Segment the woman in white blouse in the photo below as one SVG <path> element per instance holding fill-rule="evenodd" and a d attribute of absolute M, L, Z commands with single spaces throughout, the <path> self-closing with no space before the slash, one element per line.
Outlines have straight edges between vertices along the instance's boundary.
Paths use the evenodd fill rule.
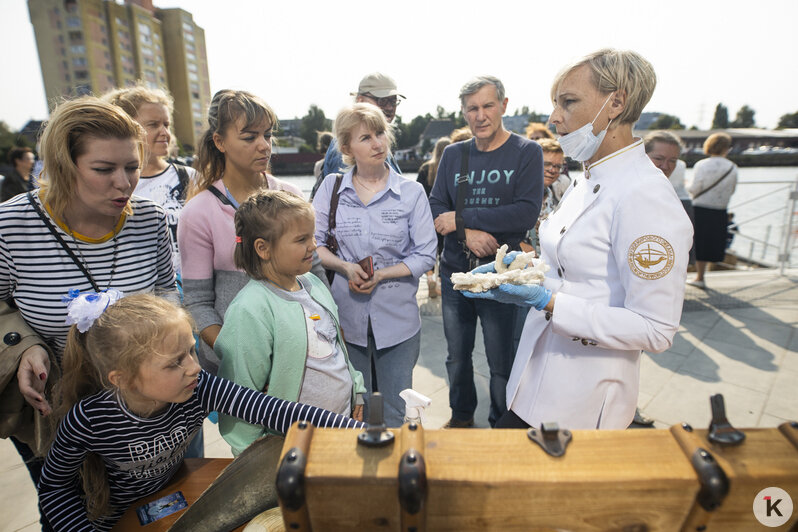
<path fill-rule="evenodd" d="M 692 197 L 695 221 L 696 278 L 687 284 L 705 289 L 704 273 L 709 262 L 719 262 L 724 259 L 726 246 L 727 206 L 736 186 L 738 174 L 736 165 L 726 158 L 732 144 L 732 138 L 726 133 L 716 133 L 709 136 L 704 144 L 703 149 L 709 157 L 695 163 L 693 182 L 688 187 L 688 191 Z"/>

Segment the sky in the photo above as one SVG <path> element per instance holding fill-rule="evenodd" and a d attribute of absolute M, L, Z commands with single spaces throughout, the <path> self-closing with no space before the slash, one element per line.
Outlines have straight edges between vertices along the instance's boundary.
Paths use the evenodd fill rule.
<path fill-rule="evenodd" d="M 212 93 L 223 88 L 246 89 L 264 98 L 282 119 L 304 116 L 312 103 L 322 108 L 330 119 L 351 100 L 350 95 L 367 72 L 380 71 L 392 76 L 405 97 L 397 112 L 407 123 L 416 115 L 434 112 L 439 104 L 449 111 L 457 110 L 459 87 L 475 74 L 493 74 L 506 84 L 509 114 L 524 106 L 547 115 L 551 110 L 550 85 L 558 70 L 582 56 L 603 47 L 636 50 L 652 63 L 658 76 L 657 89 L 645 110 L 674 114 L 688 127 L 709 128 L 717 102 L 727 106 L 731 120 L 743 104 L 754 108 L 757 127 L 775 127 L 781 115 L 798 111 L 798 30 L 798 0 L 688 0 L 622 2 L 570 0 L 541 1 L 404 0 L 400 2 L 305 0 L 270 1 L 262 0 L 154 0 L 156 7 L 180 7 L 193 13 L 195 22 L 205 29 Z M 47 108 L 33 30 L 25 0 L 0 0 L 0 119 L 16 129 L 29 120 L 46 118 Z"/>

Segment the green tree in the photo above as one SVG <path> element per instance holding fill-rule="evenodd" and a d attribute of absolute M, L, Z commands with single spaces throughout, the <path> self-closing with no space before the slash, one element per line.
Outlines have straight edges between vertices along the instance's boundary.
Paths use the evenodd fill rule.
<path fill-rule="evenodd" d="M 738 111 L 736 115 L 735 119 L 730 125 L 731 127 L 738 128 L 751 128 L 755 127 L 755 121 L 754 119 L 755 111 L 747 105 L 743 105 Z"/>
<path fill-rule="evenodd" d="M 681 123 L 679 118 L 675 116 L 667 114 L 661 114 L 648 128 L 652 130 L 656 129 L 660 130 L 665 129 L 671 129 L 676 130 L 685 129 L 685 126 Z"/>
<path fill-rule="evenodd" d="M 777 128 L 779 129 L 788 128 L 798 128 L 798 110 L 794 113 L 781 115 Z"/>
<path fill-rule="evenodd" d="M 328 131 L 331 127 L 331 121 L 326 118 L 323 110 L 314 104 L 311 104 L 307 114 L 301 119 L 300 134 L 307 144 L 311 146 L 315 146 L 318 131 Z"/>
<path fill-rule="evenodd" d="M 0 167 L 8 163 L 8 154 L 11 149 L 16 146 L 24 147 L 25 146 L 35 148 L 28 141 L 17 132 L 11 129 L 4 121 L 0 121 Z"/>
<path fill-rule="evenodd" d="M 396 118 L 394 126 L 396 128 L 397 148 L 404 149 L 411 147 L 417 144 L 421 135 L 424 131 L 429 123 L 434 117 L 429 113 L 423 116 L 419 115 L 414 118 L 406 125 L 402 120 L 400 116 Z M 437 109 L 443 109 L 439 105 Z"/>
<path fill-rule="evenodd" d="M 713 119 L 711 129 L 725 129 L 729 127 L 728 113 L 728 109 L 722 103 L 718 103 L 716 107 Z"/>

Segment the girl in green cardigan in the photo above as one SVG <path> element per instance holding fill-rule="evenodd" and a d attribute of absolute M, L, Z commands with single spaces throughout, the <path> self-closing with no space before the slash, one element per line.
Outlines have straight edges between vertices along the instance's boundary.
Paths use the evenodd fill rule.
<path fill-rule="evenodd" d="M 316 244 L 314 239 L 315 219 L 312 206 L 293 194 L 282 191 L 263 190 L 252 195 L 237 209 L 235 217 L 236 243 L 234 258 L 236 267 L 246 271 L 251 279 L 235 298 L 225 313 L 224 324 L 213 347 L 221 361 L 219 376 L 279 398 L 305 403 L 362 420 L 362 394 L 366 392 L 361 373 L 353 368 L 349 360 L 339 323 L 337 307 L 328 288 L 315 276 L 309 273 Z M 231 416 L 220 416 L 220 431 L 236 456 L 266 431 L 262 426 L 249 424 Z"/>

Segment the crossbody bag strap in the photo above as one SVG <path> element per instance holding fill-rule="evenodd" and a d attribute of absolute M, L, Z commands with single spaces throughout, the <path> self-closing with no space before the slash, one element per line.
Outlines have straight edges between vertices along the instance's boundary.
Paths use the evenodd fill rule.
<path fill-rule="evenodd" d="M 461 166 L 460 173 L 456 182 L 457 188 L 455 210 L 456 238 L 461 242 L 465 242 L 466 237 L 465 232 L 465 224 L 463 216 L 463 212 L 465 201 L 466 188 L 465 185 L 468 181 L 469 177 L 469 161 L 471 146 L 474 140 L 470 140 L 463 143 L 461 147 Z"/>
<path fill-rule="evenodd" d="M 732 166 L 716 181 L 711 185 L 705 189 L 700 192 L 692 198 L 694 200 L 707 192 L 713 188 L 726 178 L 735 167 L 734 163 L 732 163 Z"/>
<path fill-rule="evenodd" d="M 328 217 L 328 232 L 332 232 L 336 226 L 336 216 L 340 195 L 339 189 L 341 185 L 344 174 L 338 173 L 336 177 L 333 190 L 330 199 L 330 209 Z"/>
<path fill-rule="evenodd" d="M 96 292 L 101 292 L 101 290 L 86 267 L 78 258 L 72 250 L 66 243 L 35 200 L 32 192 L 28 192 L 27 196 L 30 203 L 42 221 L 76 265 L 87 278 Z"/>
<path fill-rule="evenodd" d="M 222 192 L 218 190 L 215 186 L 211 185 L 208 189 L 211 193 L 213 193 L 222 204 L 233 207 L 235 209 L 234 205 L 230 201 Z"/>

